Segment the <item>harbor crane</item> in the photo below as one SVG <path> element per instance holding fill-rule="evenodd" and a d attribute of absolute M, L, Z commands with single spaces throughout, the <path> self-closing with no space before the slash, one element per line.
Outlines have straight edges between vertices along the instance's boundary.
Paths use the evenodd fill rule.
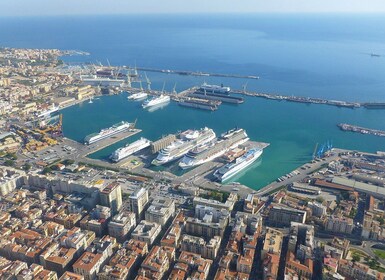
<path fill-rule="evenodd" d="M 151 91 L 151 82 L 146 73 L 147 72 L 144 72 L 147 85 L 147 90 L 150 91 Z"/>
<path fill-rule="evenodd" d="M 242 89 L 243 93 L 246 93 L 246 90 L 248 83 L 247 81 L 243 86 L 242 84 Z"/>
<path fill-rule="evenodd" d="M 165 89 L 166 82 L 164 81 L 161 93 L 163 94 Z"/>

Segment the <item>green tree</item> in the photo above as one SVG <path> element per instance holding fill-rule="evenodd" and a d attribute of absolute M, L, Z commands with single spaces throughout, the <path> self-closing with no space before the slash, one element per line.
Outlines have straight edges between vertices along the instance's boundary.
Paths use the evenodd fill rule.
<path fill-rule="evenodd" d="M 5 161 L 4 164 L 6 166 L 14 166 L 15 164 L 14 160 L 9 159 Z"/>
<path fill-rule="evenodd" d="M 31 169 L 32 165 L 28 163 L 25 163 L 23 166 L 23 170 L 28 171 Z"/>
<path fill-rule="evenodd" d="M 359 256 L 355 254 L 352 256 L 352 261 L 355 262 L 359 262 L 360 260 L 360 256 Z"/>
<path fill-rule="evenodd" d="M 42 172 L 42 174 L 47 174 L 53 171 L 52 170 L 50 167 L 45 167 Z"/>

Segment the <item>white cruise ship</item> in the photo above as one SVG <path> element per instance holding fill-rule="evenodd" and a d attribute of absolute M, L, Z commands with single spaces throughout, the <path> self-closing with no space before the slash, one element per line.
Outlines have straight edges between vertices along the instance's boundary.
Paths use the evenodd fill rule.
<path fill-rule="evenodd" d="M 170 96 L 161 94 L 160 96 L 157 96 L 150 99 L 145 100 L 142 105 L 143 108 L 148 108 L 154 106 L 155 106 L 166 103 L 170 101 Z"/>
<path fill-rule="evenodd" d="M 99 133 L 95 133 L 88 135 L 84 138 L 84 143 L 88 145 L 89 145 L 98 141 L 104 139 L 121 132 L 134 128 L 135 124 L 122 121 L 122 122 L 116 124 L 111 127 L 105 129 L 101 129 Z"/>
<path fill-rule="evenodd" d="M 229 163 L 222 167 L 216 170 L 213 175 L 221 182 L 223 182 L 233 176 L 240 172 L 242 170 L 249 166 L 259 158 L 262 154 L 263 150 L 261 149 L 254 148 L 249 150 L 248 150 L 244 155 L 238 158 L 233 162 Z"/>
<path fill-rule="evenodd" d="M 132 94 L 127 97 L 130 100 L 140 100 L 146 98 L 147 98 L 148 94 L 144 92 L 140 92 Z"/>
<path fill-rule="evenodd" d="M 140 138 L 140 139 L 130 144 L 120 148 L 115 151 L 111 154 L 110 159 L 115 162 L 117 162 L 141 150 L 150 146 L 151 142 L 151 141 L 145 138 Z"/>
<path fill-rule="evenodd" d="M 230 150 L 238 146 L 243 144 L 249 140 L 249 139 L 246 133 L 243 129 L 233 129 L 221 135 L 221 136 L 218 140 L 210 142 L 210 143 L 196 147 L 188 152 L 179 163 L 179 167 L 183 169 L 187 169 L 196 166 L 200 165 L 213 160 L 221 156 Z"/>
<path fill-rule="evenodd" d="M 179 134 L 178 138 L 172 143 L 166 147 L 160 150 L 156 158 L 152 162 L 152 164 L 157 165 L 161 165 L 178 159 L 185 155 L 188 151 L 197 146 L 210 142 L 215 139 L 216 136 L 213 130 L 206 127 L 199 130 L 188 130 L 183 132 Z"/>

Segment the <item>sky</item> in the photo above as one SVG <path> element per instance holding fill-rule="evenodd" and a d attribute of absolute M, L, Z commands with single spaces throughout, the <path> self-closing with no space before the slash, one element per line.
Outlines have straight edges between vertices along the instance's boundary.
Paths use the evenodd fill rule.
<path fill-rule="evenodd" d="M 30 16 L 53 15 L 85 15 L 110 14 L 175 13 L 295 13 L 374 13 L 385 13 L 385 0 L 0 0 L 0 16 Z"/>

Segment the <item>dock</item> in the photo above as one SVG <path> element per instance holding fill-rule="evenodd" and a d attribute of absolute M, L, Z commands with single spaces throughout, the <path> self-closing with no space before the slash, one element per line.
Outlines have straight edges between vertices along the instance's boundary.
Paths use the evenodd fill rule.
<path fill-rule="evenodd" d="M 373 135 L 383 137 L 385 137 L 385 131 L 381 130 L 372 129 L 368 128 L 362 127 L 357 126 L 343 123 L 341 123 L 337 125 L 341 130 L 346 131 L 354 132 L 364 134 Z"/>
<path fill-rule="evenodd" d="M 133 130 L 125 131 L 121 132 L 114 135 L 105 139 L 98 141 L 90 145 L 85 145 L 76 141 L 66 138 L 63 139 L 64 144 L 65 144 L 77 150 L 77 157 L 82 158 L 87 157 L 87 156 L 105 148 L 116 143 L 132 136 L 142 131 L 139 129 L 131 129 Z"/>
<path fill-rule="evenodd" d="M 197 71 L 179 70 L 161 69 L 142 67 L 136 67 L 137 70 L 151 72 L 155 72 L 167 74 L 174 74 L 190 76 L 215 77 L 233 78 L 248 79 L 253 79 L 258 80 L 260 76 L 250 75 L 229 74 L 221 73 L 217 73 L 203 72 Z"/>

